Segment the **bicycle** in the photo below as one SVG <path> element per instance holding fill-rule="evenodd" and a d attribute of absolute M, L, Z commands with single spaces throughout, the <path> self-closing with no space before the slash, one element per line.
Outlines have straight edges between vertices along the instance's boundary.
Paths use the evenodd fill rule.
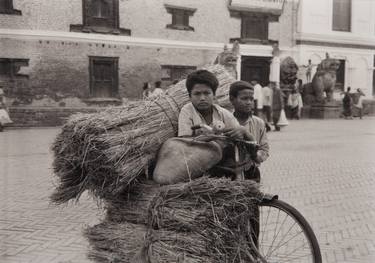
<path fill-rule="evenodd" d="M 298 262 L 321 263 L 322 259 L 319 245 L 316 237 L 311 227 L 307 221 L 298 210 L 287 203 L 278 199 L 278 195 L 264 194 L 262 198 L 258 201 L 259 220 L 258 224 L 259 228 L 259 232 L 254 234 L 258 236 L 252 244 L 252 248 L 255 252 L 255 262 L 270 263 L 293 262 Z M 220 141 L 234 145 L 236 166 L 233 168 L 224 168 L 228 171 L 232 171 L 235 175 L 234 180 L 245 180 L 244 173 L 244 164 L 239 162 L 239 155 L 238 146 L 241 145 L 247 147 L 256 152 L 258 145 L 255 141 L 250 142 L 242 140 L 235 140 L 223 135 L 209 134 L 211 135 L 198 135 L 195 140 L 212 141 Z"/>

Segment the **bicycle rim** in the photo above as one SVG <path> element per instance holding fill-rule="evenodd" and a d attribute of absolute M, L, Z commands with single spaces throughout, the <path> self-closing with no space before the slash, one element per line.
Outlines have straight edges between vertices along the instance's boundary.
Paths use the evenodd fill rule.
<path fill-rule="evenodd" d="M 311 227 L 299 212 L 293 207 L 282 201 L 276 199 L 271 201 L 263 202 L 259 205 L 259 234 L 258 241 L 260 254 L 263 256 L 267 263 L 278 263 L 287 262 L 291 263 L 295 262 L 302 263 L 320 263 L 322 262 L 320 250 L 316 237 Z"/>

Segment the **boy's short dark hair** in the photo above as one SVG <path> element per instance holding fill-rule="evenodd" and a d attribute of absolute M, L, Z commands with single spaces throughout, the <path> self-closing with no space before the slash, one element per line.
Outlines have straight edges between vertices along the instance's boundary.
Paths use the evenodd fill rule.
<path fill-rule="evenodd" d="M 254 91 L 254 86 L 249 83 L 245 81 L 235 81 L 237 82 L 233 82 L 230 86 L 229 93 L 230 97 L 237 97 L 239 91 L 247 89 Z"/>
<path fill-rule="evenodd" d="M 154 83 L 156 88 L 160 88 L 162 83 L 161 81 L 157 81 Z"/>
<path fill-rule="evenodd" d="M 215 75 L 212 73 L 206 70 L 198 70 L 191 73 L 187 76 L 186 83 L 186 87 L 190 97 L 194 85 L 199 84 L 204 84 L 211 88 L 214 94 L 215 94 L 218 87 L 219 83 Z"/>

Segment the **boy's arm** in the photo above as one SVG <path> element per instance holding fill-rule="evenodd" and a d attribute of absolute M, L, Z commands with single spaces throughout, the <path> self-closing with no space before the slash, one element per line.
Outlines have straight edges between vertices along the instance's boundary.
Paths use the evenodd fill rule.
<path fill-rule="evenodd" d="M 186 107 L 183 107 L 179 115 L 178 122 L 178 136 L 192 136 L 193 133 L 192 132 L 191 126 L 192 126 L 191 116 L 190 116 L 189 112 Z"/>
<path fill-rule="evenodd" d="M 266 133 L 266 128 L 264 123 L 262 126 L 261 124 L 260 138 L 258 144 L 259 142 L 259 148 L 257 152 L 256 162 L 259 163 L 264 162 L 269 156 L 269 148 L 268 139 Z"/>

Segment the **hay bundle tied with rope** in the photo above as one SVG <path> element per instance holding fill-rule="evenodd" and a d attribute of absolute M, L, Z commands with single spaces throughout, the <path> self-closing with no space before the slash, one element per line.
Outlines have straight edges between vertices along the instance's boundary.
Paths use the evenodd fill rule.
<path fill-rule="evenodd" d="M 89 241 L 91 247 L 89 257 L 99 262 L 138 262 L 136 259 L 144 259 L 139 262 L 153 262 L 157 263 L 172 262 L 208 263 L 235 262 L 255 262 L 255 245 L 253 240 L 254 232 L 251 221 L 257 208 L 257 202 L 263 197 L 254 181 L 233 181 L 225 179 L 203 177 L 190 182 L 159 187 L 150 185 L 146 186 L 147 191 L 140 191 L 138 196 L 134 196 L 134 202 L 124 202 L 120 199 L 115 202 L 109 202 L 107 208 L 109 212 L 107 217 L 102 223 L 86 229 L 85 234 Z M 128 209 L 127 205 L 131 203 L 140 209 Z M 138 187 L 145 187 L 140 184 Z"/>
<path fill-rule="evenodd" d="M 52 146 L 52 150 L 54 154 L 53 167 L 54 173 L 60 180 L 51 198 L 54 203 L 60 204 L 74 199 L 78 200 L 82 193 L 87 190 L 97 198 L 110 199 L 122 192 L 127 191 L 147 169 L 149 165 L 154 159 L 161 144 L 170 138 L 176 136 L 177 132 L 179 109 L 189 101 L 184 79 L 175 85 L 169 87 L 166 95 L 155 101 L 136 101 L 120 107 L 116 107 L 94 114 L 76 114 L 69 119 L 57 136 Z M 205 68 L 215 74 L 219 82 L 219 86 L 216 92 L 216 97 L 219 104 L 226 107 L 229 103 L 228 94 L 229 86 L 235 79 L 220 65 L 212 65 Z"/>

